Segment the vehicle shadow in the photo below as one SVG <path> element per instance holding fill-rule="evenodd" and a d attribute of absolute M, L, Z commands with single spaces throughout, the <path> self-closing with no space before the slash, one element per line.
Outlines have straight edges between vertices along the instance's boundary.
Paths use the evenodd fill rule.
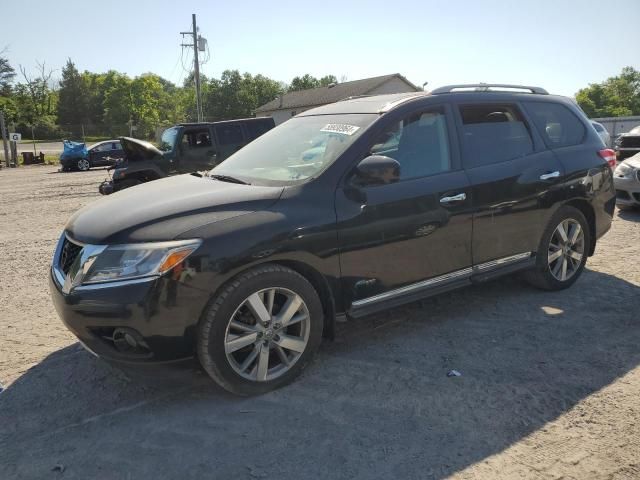
<path fill-rule="evenodd" d="M 546 425 L 590 395 L 608 385 L 640 364 L 640 320 L 633 312 L 640 310 L 640 287 L 613 276 L 588 270 L 571 289 L 561 292 L 540 292 L 511 276 L 340 325 L 335 342 L 324 342 L 315 363 L 292 385 L 260 397 L 236 398 L 215 387 L 194 363 L 152 368 L 115 368 L 85 352 L 76 344 L 55 352 L 20 377 L 0 395 L 0 465 L 6 465 L 4 477 L 40 477 L 61 464 L 65 478 L 175 478 L 209 477 L 224 478 L 443 478 L 496 454 Z M 453 369 L 462 373 L 458 378 L 446 376 Z"/>
<path fill-rule="evenodd" d="M 617 210 L 617 215 L 621 218 L 625 220 L 631 221 L 640 222 L 640 208 L 634 208 L 636 209 Z"/>

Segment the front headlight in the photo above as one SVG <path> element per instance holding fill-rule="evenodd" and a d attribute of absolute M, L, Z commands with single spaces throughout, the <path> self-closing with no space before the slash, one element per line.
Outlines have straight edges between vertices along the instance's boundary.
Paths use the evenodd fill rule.
<path fill-rule="evenodd" d="M 615 176 L 622 177 L 631 177 L 635 169 L 631 166 L 623 162 L 619 164 L 615 170 Z"/>
<path fill-rule="evenodd" d="M 82 279 L 82 284 L 89 284 L 161 275 L 174 267 L 184 260 L 200 246 L 201 240 L 187 240 L 183 241 L 116 245 L 107 247 L 93 259 L 91 266 L 87 269 Z"/>

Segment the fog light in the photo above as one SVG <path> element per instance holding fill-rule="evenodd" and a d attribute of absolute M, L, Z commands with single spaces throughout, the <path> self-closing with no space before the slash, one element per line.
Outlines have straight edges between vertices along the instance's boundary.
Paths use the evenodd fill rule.
<path fill-rule="evenodd" d="M 149 349 L 146 343 L 140 334 L 134 329 L 123 327 L 119 327 L 114 330 L 112 337 L 113 344 L 118 351 L 125 353 L 145 353 L 149 351 Z"/>

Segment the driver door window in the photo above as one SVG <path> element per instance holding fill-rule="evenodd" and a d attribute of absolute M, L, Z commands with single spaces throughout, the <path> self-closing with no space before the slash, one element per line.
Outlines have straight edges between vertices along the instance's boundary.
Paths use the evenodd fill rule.
<path fill-rule="evenodd" d="M 400 164 L 400 179 L 405 180 L 427 176 L 451 170 L 451 165 L 446 118 L 443 110 L 436 109 L 411 115 L 391 125 L 375 139 L 369 153 L 371 155 L 383 155 L 397 160 Z"/>

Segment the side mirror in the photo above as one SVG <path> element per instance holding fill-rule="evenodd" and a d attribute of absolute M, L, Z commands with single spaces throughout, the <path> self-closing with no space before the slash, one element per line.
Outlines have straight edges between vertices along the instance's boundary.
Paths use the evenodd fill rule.
<path fill-rule="evenodd" d="M 380 155 L 372 155 L 365 158 L 357 165 L 355 175 L 352 182 L 359 186 L 368 186 L 383 185 L 398 182 L 400 178 L 400 166 L 399 162 L 392 158 Z"/>

